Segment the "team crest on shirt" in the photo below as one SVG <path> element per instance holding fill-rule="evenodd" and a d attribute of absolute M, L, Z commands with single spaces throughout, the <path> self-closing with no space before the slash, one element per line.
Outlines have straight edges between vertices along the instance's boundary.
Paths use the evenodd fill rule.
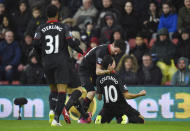
<path fill-rule="evenodd" d="M 98 58 L 97 62 L 99 63 L 97 64 L 101 64 L 103 60 L 101 59 L 103 58 Z"/>
<path fill-rule="evenodd" d="M 37 36 L 37 33 L 35 33 L 34 38 L 38 37 Z"/>

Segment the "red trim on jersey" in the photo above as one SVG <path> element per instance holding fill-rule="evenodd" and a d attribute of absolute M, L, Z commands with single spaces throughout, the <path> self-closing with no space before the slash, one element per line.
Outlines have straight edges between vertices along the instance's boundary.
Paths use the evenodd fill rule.
<path fill-rule="evenodd" d="M 58 20 L 51 20 L 47 21 L 47 23 L 51 23 L 58 22 Z"/>
<path fill-rule="evenodd" d="M 114 70 L 110 72 L 113 74 L 115 74 L 117 72 Z"/>
<path fill-rule="evenodd" d="M 108 47 L 109 54 L 111 55 L 111 44 L 109 44 Z"/>
<path fill-rule="evenodd" d="M 71 35 L 70 37 L 66 37 L 66 39 L 72 39 Z"/>

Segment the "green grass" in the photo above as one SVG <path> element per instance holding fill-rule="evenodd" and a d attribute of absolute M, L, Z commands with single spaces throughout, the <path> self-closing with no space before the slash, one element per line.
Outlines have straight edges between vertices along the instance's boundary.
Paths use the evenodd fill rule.
<path fill-rule="evenodd" d="M 20 120 L 22 121 L 14 120 L 0 120 L 0 131 L 86 131 L 84 130 L 93 131 L 190 131 L 190 122 L 147 122 L 143 125 L 139 124 L 132 124 L 122 125 L 114 123 L 114 122 L 110 124 L 106 124 L 96 125 L 92 123 L 93 124 L 79 124 L 73 121 L 71 125 L 66 124 L 62 122 L 63 126 L 64 127 L 51 127 L 48 122 L 49 121 L 39 120 Z"/>

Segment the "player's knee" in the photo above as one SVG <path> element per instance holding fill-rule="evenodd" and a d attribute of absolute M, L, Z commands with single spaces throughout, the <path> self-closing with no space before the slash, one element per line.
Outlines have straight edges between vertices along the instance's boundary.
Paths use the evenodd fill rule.
<path fill-rule="evenodd" d="M 83 93 L 83 90 L 81 86 L 76 89 L 82 93 Z"/>
<path fill-rule="evenodd" d="M 96 92 L 95 91 L 91 91 L 87 93 L 87 97 L 91 100 L 93 100 L 94 97 Z"/>
<path fill-rule="evenodd" d="M 95 88 L 93 84 L 91 83 L 86 83 L 82 86 L 85 87 L 86 91 L 89 92 L 95 91 Z"/>
<path fill-rule="evenodd" d="M 72 96 L 77 97 L 75 98 L 79 98 L 82 94 L 83 93 L 79 90 L 75 90 L 72 94 Z"/>

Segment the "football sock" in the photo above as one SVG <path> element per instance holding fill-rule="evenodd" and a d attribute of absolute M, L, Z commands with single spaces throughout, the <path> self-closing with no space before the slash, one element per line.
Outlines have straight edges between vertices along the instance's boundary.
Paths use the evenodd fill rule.
<path fill-rule="evenodd" d="M 84 100 L 83 107 L 85 111 L 86 113 L 88 109 L 91 102 L 91 101 L 87 96 Z"/>
<path fill-rule="evenodd" d="M 56 104 L 55 113 L 55 118 L 54 119 L 58 122 L 59 122 L 59 118 L 65 105 L 66 95 L 66 93 L 64 92 L 59 92 L 58 95 L 58 100 Z"/>
<path fill-rule="evenodd" d="M 86 117 L 87 119 L 89 115 L 87 114 L 89 113 L 86 113 L 79 100 L 78 99 L 76 105 L 75 103 L 75 107 L 80 113 L 82 118 L 86 119 Z"/>
<path fill-rule="evenodd" d="M 68 112 L 69 110 L 72 106 L 76 104 L 77 101 L 82 94 L 81 91 L 77 90 L 75 90 L 71 95 L 65 107 Z"/>
<path fill-rule="evenodd" d="M 49 97 L 49 104 L 50 110 L 51 110 L 55 111 L 56 103 L 58 99 L 57 98 L 58 93 L 56 92 L 50 92 Z"/>

